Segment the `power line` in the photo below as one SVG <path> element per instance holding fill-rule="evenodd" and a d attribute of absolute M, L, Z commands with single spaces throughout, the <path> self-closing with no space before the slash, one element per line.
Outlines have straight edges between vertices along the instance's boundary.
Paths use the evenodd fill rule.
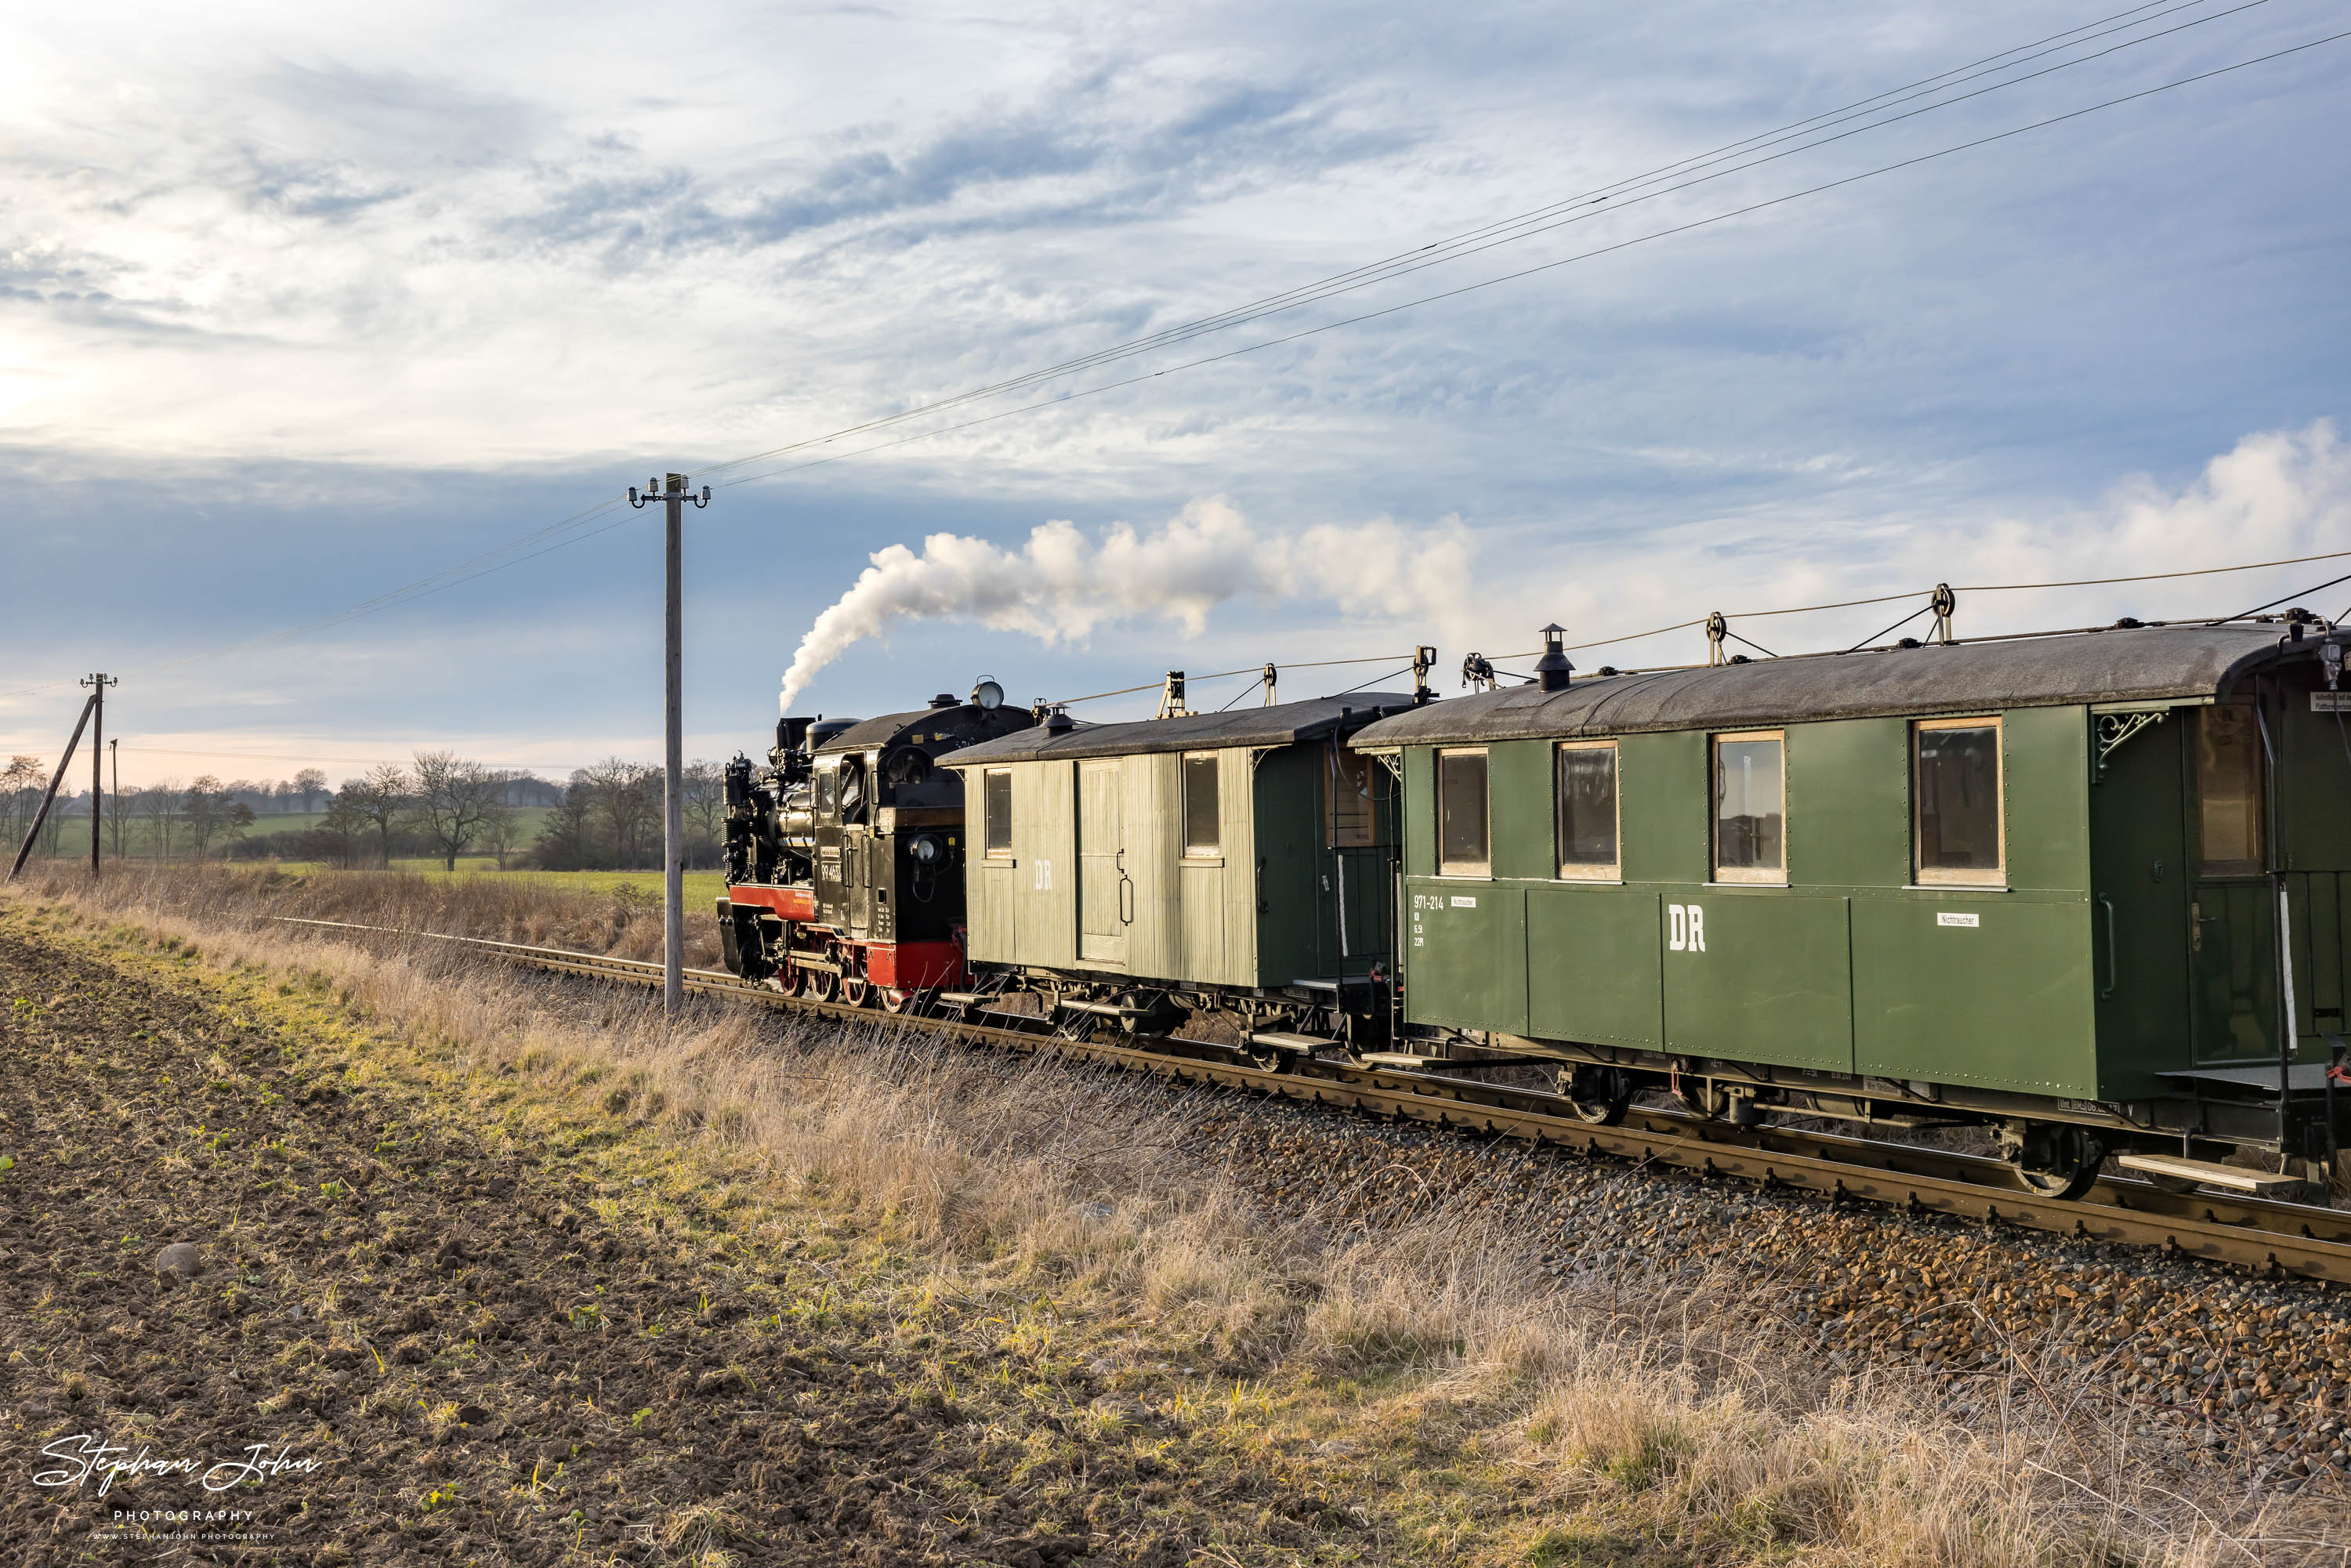
<path fill-rule="evenodd" d="M 1710 166 L 1746 151 L 1771 146 L 1821 124 L 1842 124 L 1890 98 L 1898 103 L 1962 82 L 1990 73 L 1977 68 L 2021 53 L 2027 57 L 1993 68 L 2007 69 L 2057 50 L 2027 52 L 2068 37 L 2067 48 L 2090 40 L 2072 37 L 2086 31 L 2095 37 L 2199 6 L 2210 0 L 2188 0 L 2158 11 L 2154 4 L 2134 8 L 1807 119 L 1547 204 L 1542 207 L 1238 306 L 897 413 L 706 467 L 709 475 L 946 410 L 1277 313 L 1562 226 L 1543 221 L 1569 210 L 1599 204 L 1656 182 Z M 2264 4 L 2267 0 L 2246 0 L 2245 4 L 1970 93 L 1703 177 L 1707 181 L 1785 157 L 2097 58 L 2105 55 Z M 1645 201 L 1704 182 L 1694 179 L 1636 197 Z M 2099 34 L 2091 30 L 2132 16 L 2139 19 Z M 1568 223 L 1601 214 L 1578 212 Z M 2138 16 L 2138 13 L 2157 9 L 2156 17 Z"/>
<path fill-rule="evenodd" d="M 780 468 L 723 481 L 727 486 L 794 473 L 846 458 L 868 455 L 922 439 L 931 438 L 1085 397 L 1092 397 L 1153 379 L 1261 351 L 1347 326 L 1356 325 L 1618 251 L 1693 231 L 1960 152 L 2298 53 L 2351 37 L 2351 32 L 2335 34 L 1924 154 L 1888 163 L 1862 172 L 1749 204 L 1686 224 L 1680 224 L 1545 263 L 1103 385 L 1081 390 L 901 438 Z M 229 645 L 169 661 L 149 669 L 170 668 L 193 661 L 243 651 L 305 632 L 323 629 L 443 589 L 456 586 L 618 528 L 620 523 L 556 539 L 538 550 L 506 560 L 516 549 L 548 539 L 601 516 L 618 505 L 619 497 L 609 498 L 595 507 L 418 580 L 324 617 Z M 2267 0 L 2247 0 L 2246 4 L 2181 24 L 2178 26 L 2112 46 L 2107 48 L 1935 104 L 1818 140 L 1735 168 L 1716 171 L 1672 187 L 1646 193 L 1635 199 L 1644 201 L 2095 59 L 2133 46 L 2249 9 Z M 1414 260 L 1416 253 L 1336 276 L 1340 280 L 1375 271 L 1379 274 L 1343 287 L 1324 287 L 1321 283 L 1268 298 L 1286 301 L 1273 308 L 1285 309 L 1474 254 L 1509 241 L 1483 238 L 1497 230 L 1527 222 L 1524 216 L 1422 248 L 1444 250 L 1447 253 L 1434 259 Z M 1061 366 L 836 433 L 720 465 L 713 472 L 737 468 L 766 456 L 779 455 L 840 438 L 842 435 L 904 421 L 925 413 L 938 412 L 977 397 L 998 394 L 1003 390 L 1033 384 L 1036 380 L 1068 372 Z M 1197 336 L 1202 331 L 1235 325 L 1274 312 L 1251 306 L 1202 319 L 1216 324 L 1188 330 L 1186 328 L 1167 329 L 1166 333 L 1181 334 L 1172 338 L 1164 334 L 1138 340 L 1152 348 Z M 1781 131 L 1731 144 L 1716 153 L 1701 154 L 1617 185 L 1640 184 L 1691 165 L 1705 167 L 1705 161 L 1719 156 L 1721 152 L 1770 142 L 1767 138 L 1782 135 L 1783 131 L 1801 128 L 1848 110 L 1830 110 L 1828 116 L 1814 116 Z M 1122 347 L 1066 362 L 1074 366 L 1113 362 L 1145 350 Z M 2144 5 L 2069 31 L 2080 33 L 2151 8 Z M 1512 238 L 1529 237 L 1532 234 L 1562 226 L 1566 222 L 1581 221 L 1581 215 L 1525 232 Z M 14 696 L 47 689 L 61 683 L 44 683 L 6 694 Z M 1850 110 L 1864 106 L 1910 89 L 1899 88 L 1864 100 Z M 1987 57 L 1989 61 L 2040 47 L 2038 43 Z M 2193 5 L 2178 5 L 2157 13 L 2158 16 L 2176 14 Z M 1531 215 L 1548 215 L 1560 210 L 1562 203 Z M 1940 74 L 1946 78 L 1974 68 L 1972 66 Z M 1482 243 L 1464 248 L 1464 241 L 1482 238 Z M 1914 88 L 1941 80 L 1932 77 Z M 2053 38 L 2065 38 L 2069 34 L 2052 35 Z M 2143 17 L 2140 23 L 2156 17 Z"/>
<path fill-rule="evenodd" d="M 1164 376 L 1259 352 L 1333 330 L 1374 320 L 1662 239 L 1682 235 L 2027 133 L 2350 37 L 2347 30 L 2162 84 L 1844 177 L 1508 273 L 1094 387 L 1082 389 L 946 426 L 784 467 L 720 482 L 729 486 L 778 476 L 971 428 L 1015 415 L 1099 395 Z"/>

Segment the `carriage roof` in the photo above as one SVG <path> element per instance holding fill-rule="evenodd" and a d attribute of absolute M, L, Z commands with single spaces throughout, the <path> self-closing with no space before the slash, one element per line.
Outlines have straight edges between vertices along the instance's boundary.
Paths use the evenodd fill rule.
<path fill-rule="evenodd" d="M 1114 724 L 1080 725 L 1057 734 L 1041 726 L 956 752 L 941 765 L 953 767 L 1228 748 L 1282 747 L 1350 730 L 1382 716 L 1414 706 L 1409 693 L 1364 692 L 1228 711 Z"/>
<path fill-rule="evenodd" d="M 1971 713 L 2021 707 L 2225 697 L 2252 671 L 2281 662 L 2314 657 L 2316 642 L 2287 643 L 2283 626 L 2191 626 L 2131 628 L 1765 660 L 1721 665 L 1577 678 L 1565 691 L 1545 692 L 1532 685 L 1503 688 L 1398 713 L 1361 731 L 1354 744 L 1373 747 L 1668 730 L 1728 729 L 1816 720 Z"/>

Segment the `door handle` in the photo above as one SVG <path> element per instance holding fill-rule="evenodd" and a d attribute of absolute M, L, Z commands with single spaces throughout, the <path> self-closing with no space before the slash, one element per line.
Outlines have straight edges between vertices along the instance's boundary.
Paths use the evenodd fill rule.
<path fill-rule="evenodd" d="M 2118 979 L 2119 956 L 2116 941 L 2115 908 L 2111 898 L 2100 894 L 2097 900 L 2104 908 L 2108 976 L 2106 983 L 2098 991 L 2099 998 L 2104 999 L 2113 997 Z"/>

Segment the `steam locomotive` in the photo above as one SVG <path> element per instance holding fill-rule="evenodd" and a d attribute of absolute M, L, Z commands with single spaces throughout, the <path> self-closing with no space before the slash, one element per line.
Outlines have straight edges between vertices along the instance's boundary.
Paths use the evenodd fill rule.
<path fill-rule="evenodd" d="M 1008 735 L 1038 722 L 1029 711 L 1005 706 L 1000 685 L 984 679 L 965 702 L 941 693 L 925 708 L 862 721 L 783 717 L 764 771 L 739 755 L 726 768 L 727 894 L 716 903 L 725 957 L 731 971 L 809 998 L 900 1011 L 921 995 L 964 983 L 965 835 L 962 780 L 938 760 L 956 749 Z"/>

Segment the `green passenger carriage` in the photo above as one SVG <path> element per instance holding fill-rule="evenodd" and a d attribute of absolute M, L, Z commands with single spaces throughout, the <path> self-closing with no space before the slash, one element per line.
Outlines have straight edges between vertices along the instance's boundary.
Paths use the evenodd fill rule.
<path fill-rule="evenodd" d="M 1405 710 L 1355 737 L 1402 777 L 1403 1019 L 1448 1055 L 1552 1061 L 1581 1114 L 1611 1121 L 1641 1089 L 1672 1089 L 1695 1109 L 1747 1123 L 1772 1111 L 1912 1125 L 1986 1124 L 2040 1191 L 2082 1190 L 2108 1154 L 2174 1180 L 2233 1145 L 2313 1158 L 2332 1154 L 2351 931 L 2351 747 L 2339 679 L 2346 634 L 2296 613 L 2267 626 L 2144 626 L 1573 679 L 1552 643 L 1540 683 Z"/>

